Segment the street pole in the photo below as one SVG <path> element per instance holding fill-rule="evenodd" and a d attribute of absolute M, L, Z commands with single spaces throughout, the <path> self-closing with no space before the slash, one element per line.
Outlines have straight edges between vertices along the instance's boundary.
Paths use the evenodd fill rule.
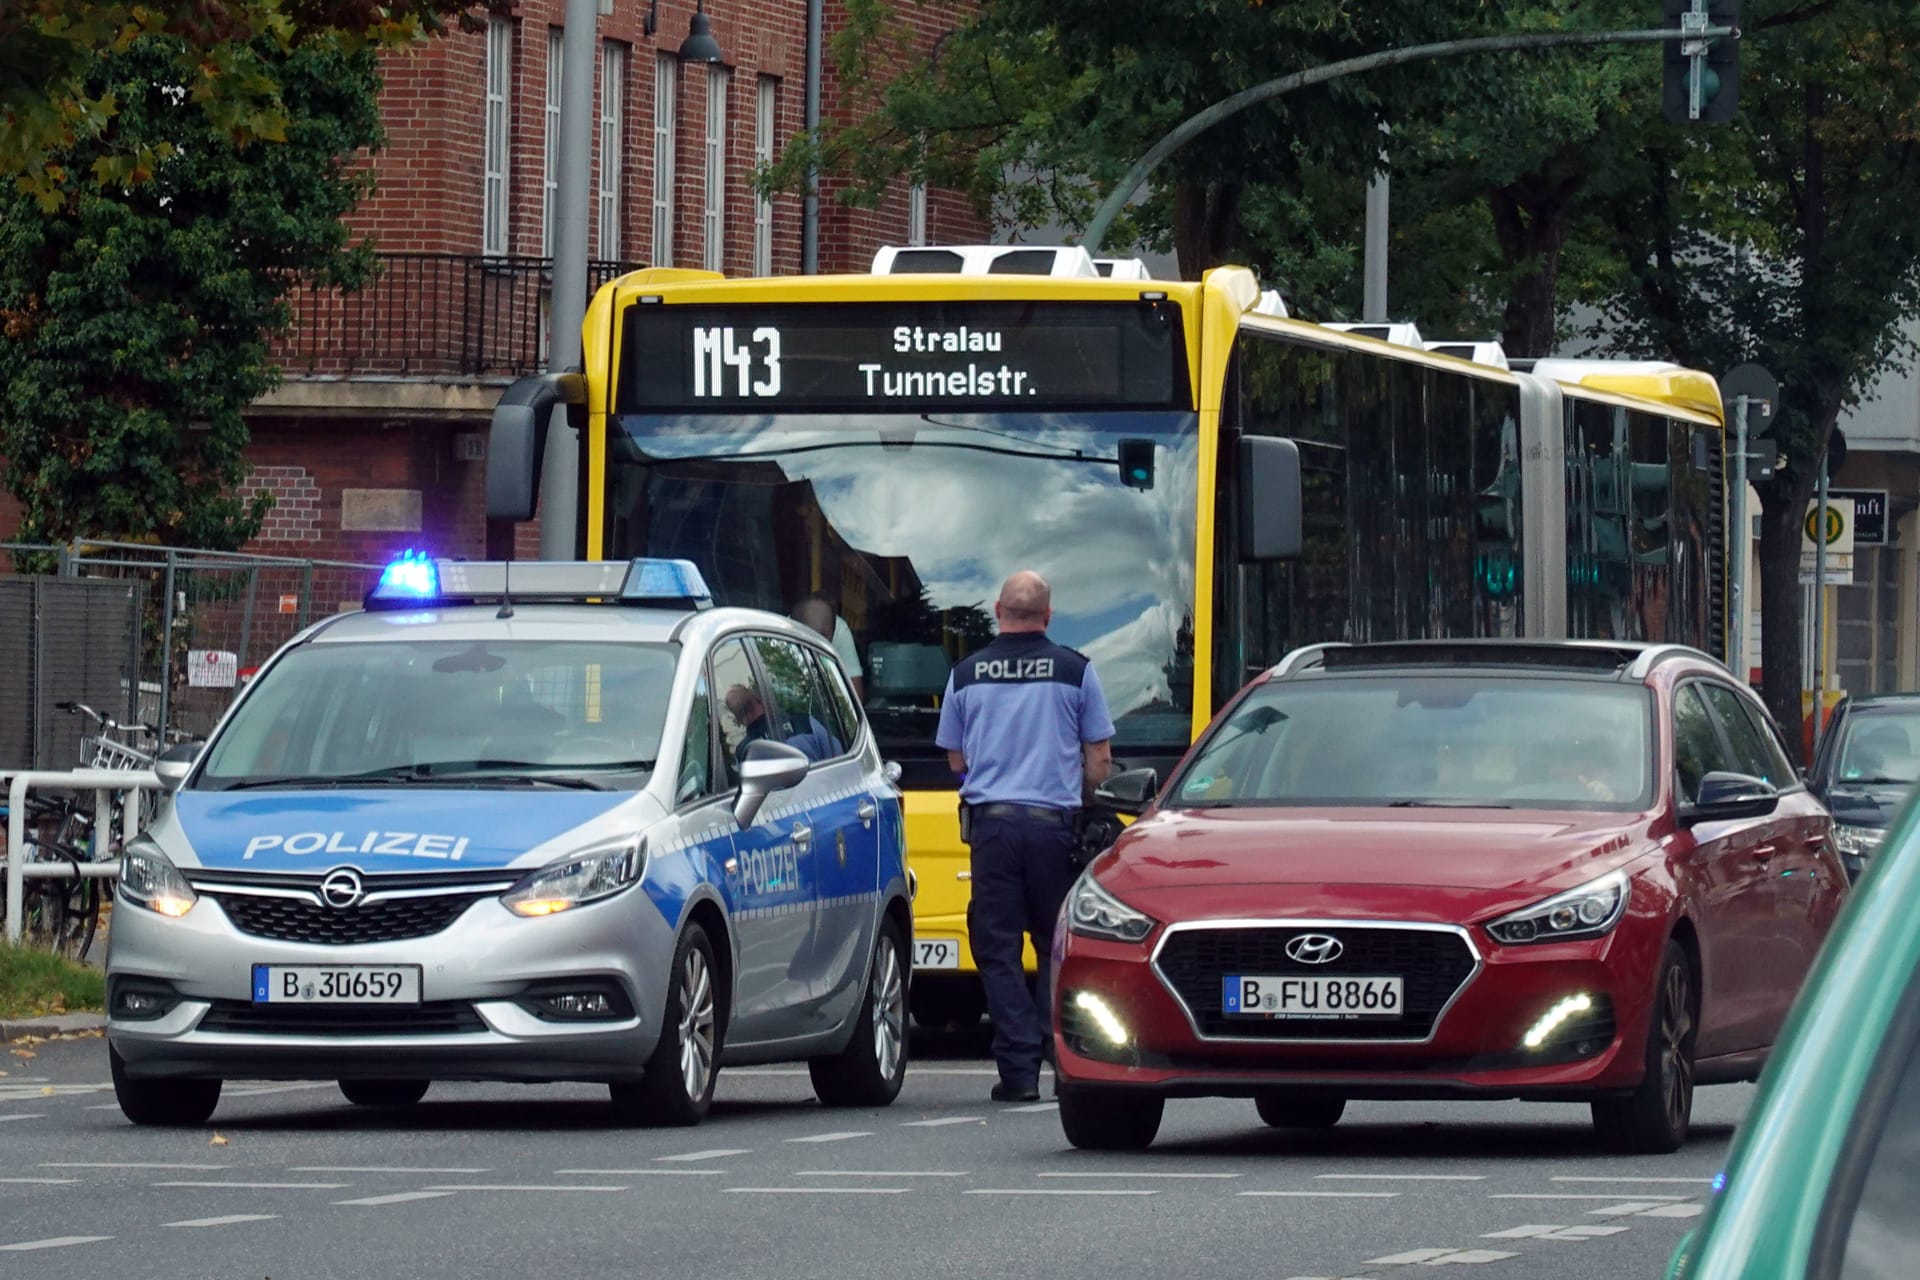
<path fill-rule="evenodd" d="M 1823 725 L 1825 682 L 1825 641 L 1824 632 L 1826 553 L 1826 533 L 1828 506 L 1828 478 L 1825 454 L 1820 459 L 1821 469 L 1818 484 L 1818 505 L 1815 521 L 1815 560 L 1813 622 L 1814 695 L 1813 704 L 1814 738 L 1816 750 Z"/>
<path fill-rule="evenodd" d="M 1346 59 L 1280 77 L 1239 92 L 1194 114 L 1167 134 L 1130 168 L 1094 213 L 1082 238 L 1088 253 L 1098 255 L 1105 236 L 1121 209 L 1159 163 L 1195 136 L 1250 107 L 1300 89 L 1366 71 L 1420 61 L 1485 52 L 1509 52 L 1622 43 L 1658 43 L 1683 39 L 1738 37 L 1737 27 L 1710 27 L 1695 32 L 1669 28 L 1587 32 L 1543 32 L 1461 39 L 1397 48 Z"/>
<path fill-rule="evenodd" d="M 1731 499 L 1731 544 L 1733 552 L 1730 577 L 1729 653 L 1733 667 L 1742 680 L 1747 680 L 1750 669 L 1744 647 L 1746 610 L 1744 601 L 1749 553 L 1748 547 L 1749 535 L 1745 509 L 1747 481 L 1747 432 L 1749 397 L 1743 394 L 1735 398 L 1736 449 Z"/>
<path fill-rule="evenodd" d="M 1362 320 L 1370 322 L 1383 322 L 1387 320 L 1387 278 L 1389 198 L 1389 177 L 1383 166 L 1370 181 L 1367 189 L 1364 252 Z"/>
<path fill-rule="evenodd" d="M 588 204 L 592 173 L 593 106 L 598 0 L 566 0 L 563 44 L 562 94 L 554 206 L 555 225 L 547 368 L 551 372 L 580 369 L 582 362 L 582 332 L 588 292 L 587 253 Z M 554 411 L 547 438 L 539 500 L 539 555 L 544 560 L 570 560 L 576 557 L 580 444 L 563 408 Z"/>

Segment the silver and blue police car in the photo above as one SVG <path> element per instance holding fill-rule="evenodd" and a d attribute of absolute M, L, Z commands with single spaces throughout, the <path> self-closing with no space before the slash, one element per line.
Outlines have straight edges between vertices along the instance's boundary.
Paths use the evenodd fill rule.
<path fill-rule="evenodd" d="M 274 656 L 204 744 L 177 749 L 159 766 L 173 799 L 124 857 L 108 960 L 110 1069 L 120 1107 L 137 1124 L 200 1124 L 212 1115 L 225 1078 L 332 1079 L 358 1105 L 409 1106 L 437 1080 L 606 1082 L 620 1120 L 691 1125 L 705 1115 L 723 1064 L 804 1059 L 823 1103 L 889 1104 L 903 1084 L 911 922 L 899 795 L 829 643 L 770 612 L 711 608 L 697 570 L 686 561 L 497 564 L 406 557 L 391 564 L 361 610 L 310 627 Z"/>

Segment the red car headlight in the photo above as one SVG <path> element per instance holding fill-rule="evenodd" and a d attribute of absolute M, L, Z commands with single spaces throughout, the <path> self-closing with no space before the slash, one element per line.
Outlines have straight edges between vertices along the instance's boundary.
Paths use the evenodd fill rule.
<path fill-rule="evenodd" d="M 1601 936 L 1613 929 L 1624 913 L 1629 893 L 1629 879 L 1624 871 L 1616 870 L 1578 887 L 1502 917 L 1486 925 L 1487 931 L 1499 942 L 1512 945 L 1549 942 Z"/>

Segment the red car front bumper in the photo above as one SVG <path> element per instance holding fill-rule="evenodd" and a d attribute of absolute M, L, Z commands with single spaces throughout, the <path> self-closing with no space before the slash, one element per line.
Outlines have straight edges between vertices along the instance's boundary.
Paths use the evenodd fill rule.
<path fill-rule="evenodd" d="M 1599 940 L 1503 947 L 1477 928 L 1371 921 L 1189 921 L 1130 945 L 1069 934 L 1060 945 L 1054 976 L 1054 1026 L 1059 1080 L 1064 1087 L 1132 1090 L 1163 1096 L 1246 1096 L 1279 1089 L 1372 1099 L 1473 1097 L 1575 1100 L 1617 1094 L 1637 1086 L 1645 1071 L 1645 1040 L 1659 950 L 1654 930 L 1637 928 L 1631 918 Z M 1401 1020 L 1317 1021 L 1234 1016 L 1224 1010 L 1223 974 L 1271 972 L 1278 945 L 1308 929 L 1366 941 L 1374 970 L 1434 968 L 1423 980 L 1408 972 L 1408 1005 Z M 1543 1036 L 1538 1031 L 1556 1006 L 1563 1012 Z"/>

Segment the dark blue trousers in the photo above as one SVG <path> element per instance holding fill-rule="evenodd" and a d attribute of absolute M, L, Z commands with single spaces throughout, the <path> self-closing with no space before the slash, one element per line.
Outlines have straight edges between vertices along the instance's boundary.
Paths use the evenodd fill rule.
<path fill-rule="evenodd" d="M 971 949 L 982 979 L 993 1029 L 992 1049 L 1002 1080 L 1014 1084 L 1036 1084 L 1051 1020 L 1050 963 L 1053 931 L 1065 898 L 1078 873 L 1069 860 L 1074 845 L 1070 823 L 1021 818 L 976 816 L 971 823 L 971 895 L 969 921 Z M 1031 935 L 1038 961 L 1037 992 L 1028 985 L 1022 957 L 1023 935 Z"/>

